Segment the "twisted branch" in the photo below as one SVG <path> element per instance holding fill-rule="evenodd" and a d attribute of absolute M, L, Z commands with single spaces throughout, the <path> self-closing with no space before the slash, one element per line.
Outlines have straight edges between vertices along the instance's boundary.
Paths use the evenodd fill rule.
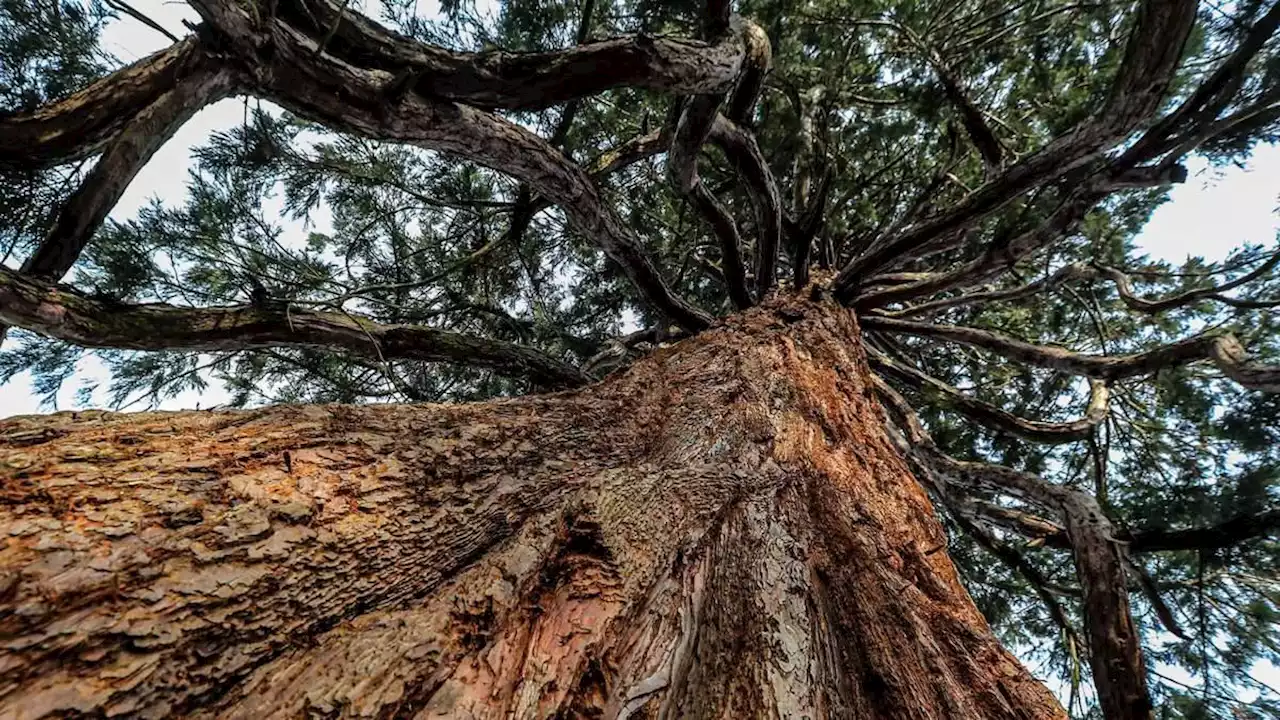
<path fill-rule="evenodd" d="M 926 323 L 874 316 L 865 316 L 860 320 L 864 329 L 901 333 L 915 336 L 940 338 L 987 350 L 1008 359 L 1032 366 L 1055 370 L 1063 373 L 1111 381 L 1152 373 L 1163 369 L 1211 359 L 1225 375 L 1244 387 L 1267 392 L 1280 392 L 1280 366 L 1250 362 L 1247 354 L 1236 338 L 1229 334 L 1209 334 L 1199 335 L 1137 354 L 1111 356 L 1082 354 L 1055 347 L 1034 345 L 993 331 L 958 326 Z"/>
<path fill-rule="evenodd" d="M 589 383 L 591 379 L 573 366 L 526 346 L 414 325 L 385 325 L 347 314 L 252 306 L 189 308 L 163 304 L 132 305 L 88 297 L 67 287 L 28 277 L 0 266 L 0 322 L 82 346 L 140 350 L 175 350 L 218 352 L 273 347 L 314 347 L 341 349 L 361 357 L 379 360 L 402 359 L 455 363 L 487 368 L 510 376 L 524 377 L 546 387 L 571 387 Z"/>

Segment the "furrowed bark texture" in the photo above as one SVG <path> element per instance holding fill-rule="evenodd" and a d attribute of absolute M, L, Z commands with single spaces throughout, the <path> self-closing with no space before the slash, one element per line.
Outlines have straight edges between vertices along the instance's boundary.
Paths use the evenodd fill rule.
<path fill-rule="evenodd" d="M 779 298 L 654 355 L 603 383 L 573 392 L 462 406 L 281 407 L 252 412 L 86 413 L 16 418 L 0 423 L 0 533 L 0 717 L 134 714 L 240 718 L 313 715 L 376 717 L 631 717 L 1064 718 L 1052 695 L 1001 647 L 960 584 L 931 505 L 884 432 L 852 314 L 831 304 Z"/>

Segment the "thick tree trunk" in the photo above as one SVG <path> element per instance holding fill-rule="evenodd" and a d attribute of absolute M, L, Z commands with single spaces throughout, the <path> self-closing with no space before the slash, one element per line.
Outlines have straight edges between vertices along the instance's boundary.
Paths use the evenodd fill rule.
<path fill-rule="evenodd" d="M 574 392 L 463 406 L 279 407 L 254 412 L 66 413 L 0 422 L 0 660 L 0 717 L 113 716 L 631 717 L 1062 718 L 1065 714 L 1049 693 L 996 640 L 960 584 L 932 507 L 883 432 L 853 316 L 829 303 L 787 298 L 771 302 L 653 356 L 604 383 Z"/>

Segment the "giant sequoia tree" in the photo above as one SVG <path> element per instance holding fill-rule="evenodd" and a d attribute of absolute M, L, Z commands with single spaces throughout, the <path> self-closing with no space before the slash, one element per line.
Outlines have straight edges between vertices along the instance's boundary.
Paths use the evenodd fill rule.
<path fill-rule="evenodd" d="M 1246 246 L 1226 261 L 1173 267 L 1134 256 L 1132 239 L 1190 156 L 1237 163 L 1280 128 L 1280 6 L 1273 3 L 843 0 L 509 2 L 492 15 L 455 1 L 426 18 L 407 0 L 362 9 L 337 0 L 188 0 L 200 18 L 166 50 L 117 70 L 95 45 L 104 7 L 0 1 L 0 227 L 8 264 L 0 269 L 1 373 L 29 370 L 52 393 L 86 351 L 106 361 L 121 405 L 220 379 L 249 410 L 19 417 L 0 422 L 0 717 L 161 716 L 1056 718 L 1089 711 L 1107 718 L 1262 717 L 1277 697 L 1245 674 L 1259 660 L 1276 658 L 1280 385 L 1278 250 Z M 202 106 L 244 97 L 244 122 L 199 147 L 185 202 L 152 205 L 125 223 L 105 219 L 140 168 Z M 1066 710 L 1006 645 L 1065 690 Z M 140 6 L 108 2 L 130 22 L 153 23 Z M 305 241 L 284 233 L 286 221 L 316 221 Z"/>

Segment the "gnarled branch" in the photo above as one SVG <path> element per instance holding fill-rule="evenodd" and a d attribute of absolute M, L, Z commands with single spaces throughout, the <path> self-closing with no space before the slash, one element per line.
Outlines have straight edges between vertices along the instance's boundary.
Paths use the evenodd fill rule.
<path fill-rule="evenodd" d="M 149 107 L 178 84 L 179 80 L 205 65 L 206 55 L 195 37 L 189 37 L 180 42 L 117 71 L 64 99 L 28 112 L 0 115 L 0 165 L 29 169 L 78 160 L 99 151 L 107 141 L 122 131 L 139 112 Z"/>
<path fill-rule="evenodd" d="M 1055 423 L 1032 420 L 1018 416 L 994 405 L 972 398 L 951 385 L 910 366 L 896 361 L 867 345 L 868 360 L 874 369 L 899 381 L 986 427 L 1011 434 L 1035 442 L 1054 444 L 1073 442 L 1086 438 L 1094 427 L 1107 417 L 1108 392 L 1104 383 L 1096 380 L 1090 382 L 1090 397 L 1084 416 L 1076 420 Z"/>
<path fill-rule="evenodd" d="M 87 297 L 68 288 L 31 278 L 0 266 L 0 322 L 82 346 L 142 350 L 178 350 L 212 352 L 283 346 L 341 349 L 358 356 L 379 360 L 400 359 L 450 362 L 487 368 L 504 374 L 527 378 L 546 387 L 569 387 L 590 383 L 591 379 L 575 367 L 526 346 L 414 325 L 384 325 L 345 314 L 250 306 L 203 308 L 187 308 L 164 304 L 131 305 Z"/>
<path fill-rule="evenodd" d="M 909 461 L 926 475 L 938 475 L 946 486 L 1004 493 L 1058 511 L 1063 519 L 1081 584 L 1094 684 L 1105 716 L 1117 718 L 1148 718 L 1153 707 L 1146 682 L 1146 673 L 1138 633 L 1131 614 L 1125 572 L 1127 559 L 1125 547 L 1116 541 L 1109 519 L 1091 496 L 1078 490 L 1053 484 L 1031 474 L 998 465 L 957 460 L 941 452 L 900 397 L 891 398 L 882 382 L 876 384 L 877 391 L 887 399 L 897 422 L 907 426 L 906 453 Z"/>
<path fill-rule="evenodd" d="M 639 241 L 614 209 L 606 203 L 589 175 L 544 140 L 516 124 L 470 106 L 430 100 L 413 93 L 388 97 L 387 90 L 394 87 L 397 79 L 387 73 L 356 68 L 317 51 L 317 43 L 278 23 L 269 27 L 273 52 L 261 61 L 255 93 L 300 114 L 341 130 L 373 138 L 413 144 L 465 157 L 521 180 L 564 209 L 571 227 L 599 247 L 620 266 L 644 298 L 683 327 L 697 331 L 709 325 L 712 317 L 675 295 L 644 252 Z M 235 9 L 216 2 L 218 20 L 229 25 L 229 31 L 251 39 L 259 38 L 249 19 Z"/>
<path fill-rule="evenodd" d="M 584 43 L 563 50 L 529 53 L 492 52 L 462 53 L 428 45 L 396 32 L 331 0 L 284 0 L 277 5 L 276 17 L 314 39 L 323 38 L 324 53 L 357 67 L 388 72 L 403 78 L 403 91 L 413 91 L 425 97 L 450 100 L 486 109 L 541 110 L 618 87 L 634 87 L 680 94 L 726 93 L 738 78 L 745 51 L 744 41 L 739 30 L 717 35 L 715 42 L 637 35 Z M 245 49 L 261 47 L 262 38 L 249 26 L 237 21 L 234 16 L 243 14 L 231 0 L 198 0 L 192 4 L 217 29 Z"/>
<path fill-rule="evenodd" d="M 1082 354 L 1055 347 L 1034 345 L 993 331 L 950 325 L 924 323 L 876 316 L 865 316 L 860 320 L 865 329 L 944 339 L 984 349 L 1014 361 L 1071 374 L 1106 380 L 1115 380 L 1147 374 L 1163 369 L 1211 359 L 1225 375 L 1245 387 L 1266 392 L 1280 392 L 1280 366 L 1265 365 L 1249 361 L 1247 353 L 1236 339 L 1228 334 L 1211 334 L 1199 335 L 1137 354 L 1111 356 Z"/>
<path fill-rule="evenodd" d="M 1194 22 L 1197 4 L 1194 0 L 1146 0 L 1140 4 L 1124 57 L 1104 107 L 1095 116 L 1011 167 L 947 211 L 909 227 L 878 243 L 846 265 L 832 283 L 838 299 L 851 302 L 864 278 L 897 259 L 908 257 L 933 241 L 972 226 L 1022 194 L 1098 158 L 1106 150 L 1126 136 L 1157 110 L 1182 54 L 1182 48 Z"/>
<path fill-rule="evenodd" d="M 1089 268 L 1082 263 L 1072 263 L 1061 268 L 1049 276 L 1009 289 L 967 293 L 955 296 L 909 306 L 896 311 L 878 311 L 877 315 L 894 318 L 905 318 L 921 316 L 931 316 L 950 308 L 966 305 L 1022 299 L 1038 293 L 1050 291 L 1060 285 L 1073 279 L 1087 277 L 1090 273 Z"/>
<path fill-rule="evenodd" d="M 781 196 L 774 177 L 763 154 L 752 134 L 722 116 L 717 116 L 712 124 L 710 139 L 722 148 L 738 172 L 744 179 L 756 213 L 758 236 L 756 244 L 755 273 L 757 294 L 760 299 L 772 288 L 776 271 L 777 253 L 782 230 L 782 217 Z"/>
<path fill-rule="evenodd" d="M 1265 262 L 1252 271 L 1234 280 L 1213 287 L 1191 290 L 1164 298 L 1155 300 L 1138 297 L 1134 291 L 1131 280 L 1127 274 L 1116 268 L 1104 265 L 1095 265 L 1096 271 L 1107 277 L 1115 284 L 1118 294 L 1127 307 L 1145 313 L 1154 314 L 1188 305 L 1201 300 L 1209 299 L 1232 305 L 1256 304 L 1262 307 L 1271 306 L 1265 301 L 1252 301 L 1228 297 L 1221 294 L 1246 284 L 1264 275 L 1280 264 L 1280 252 L 1276 252 Z"/>

